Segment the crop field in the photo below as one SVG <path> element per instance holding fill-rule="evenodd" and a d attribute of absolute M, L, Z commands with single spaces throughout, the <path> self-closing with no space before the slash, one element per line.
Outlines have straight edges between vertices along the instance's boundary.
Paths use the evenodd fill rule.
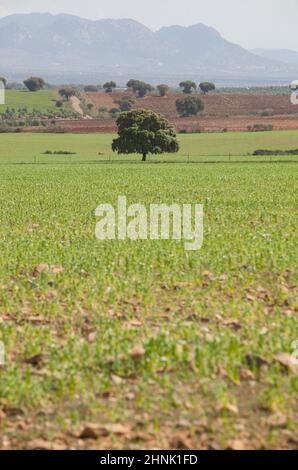
<path fill-rule="evenodd" d="M 0 338 L 5 348 L 5 363 L 0 368 L 0 447 L 26 449 L 258 449 L 297 448 L 298 396 L 297 368 L 290 359 L 298 340 L 297 269 L 297 157 L 273 157 L 280 162 L 265 162 L 268 157 L 244 156 L 258 148 L 275 149 L 298 148 L 298 130 L 266 133 L 198 134 L 179 136 L 181 150 L 178 156 L 151 157 L 148 163 L 140 164 L 140 157 L 110 156 L 111 135 L 0 134 Z M 183 243 L 172 240 L 100 241 L 95 238 L 96 208 L 101 203 L 117 204 L 118 195 L 126 195 L 129 204 L 174 203 L 204 204 L 204 242 L 201 251 L 186 252 Z M 77 152 L 71 156 L 43 155 L 46 150 Z M 199 164 L 215 156 L 218 164 Z"/>
<path fill-rule="evenodd" d="M 0 139 L 0 164 L 15 163 L 36 163 L 40 164 L 69 163 L 73 164 L 78 163 L 121 162 L 126 160 L 135 161 L 140 161 L 140 156 L 131 155 L 127 156 L 120 156 L 112 153 L 111 144 L 114 134 L 36 134 L 23 133 L 19 134 L 1 134 Z M 180 150 L 178 154 L 150 156 L 150 162 L 167 162 L 172 161 L 176 162 L 225 161 L 238 161 L 242 162 L 246 160 L 251 162 L 277 160 L 290 160 L 297 161 L 298 156 L 258 157 L 249 155 L 258 149 L 279 150 L 298 149 L 298 130 L 282 131 L 251 133 L 246 132 L 232 133 L 207 133 L 201 134 L 179 135 Z M 45 151 L 64 151 L 73 153 L 73 155 L 45 155 Z"/>
<path fill-rule="evenodd" d="M 31 92 L 24 90 L 6 90 L 5 95 L 5 105 L 0 105 L 0 113 L 6 111 L 7 107 L 16 109 L 21 108 L 27 107 L 29 112 L 35 109 L 46 112 L 49 109 L 55 108 L 55 92 L 47 90 L 43 90 L 35 92 Z"/>

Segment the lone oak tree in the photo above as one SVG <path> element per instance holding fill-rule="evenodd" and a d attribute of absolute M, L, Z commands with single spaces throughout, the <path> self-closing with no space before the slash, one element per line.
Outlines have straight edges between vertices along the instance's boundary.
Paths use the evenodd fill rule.
<path fill-rule="evenodd" d="M 117 120 L 118 132 L 119 137 L 113 140 L 112 147 L 113 151 L 119 154 L 129 154 L 136 153 L 142 155 L 142 161 L 146 161 L 148 154 L 176 153 L 179 149 L 179 145 L 177 139 L 175 131 L 165 118 L 161 115 L 150 110 L 143 109 L 139 110 L 134 110 L 120 114 Z"/>
<path fill-rule="evenodd" d="M 44 80 L 42 78 L 38 77 L 31 77 L 23 81 L 24 84 L 30 92 L 35 92 L 40 90 L 44 88 L 45 84 Z"/>

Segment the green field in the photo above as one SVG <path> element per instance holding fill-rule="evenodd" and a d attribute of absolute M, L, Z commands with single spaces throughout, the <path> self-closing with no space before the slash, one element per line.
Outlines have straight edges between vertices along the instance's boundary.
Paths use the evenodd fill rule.
<path fill-rule="evenodd" d="M 5 105 L 0 105 L 0 113 L 5 111 L 8 107 L 17 109 L 27 107 L 29 112 L 35 109 L 45 112 L 50 109 L 55 109 L 55 93 L 51 90 L 43 90 L 35 92 L 30 92 L 26 90 L 6 90 L 5 95 Z"/>
<path fill-rule="evenodd" d="M 112 134 L 28 134 L 24 133 L 19 135 L 11 134 L 0 134 L 0 164 L 7 163 L 32 163 L 36 161 L 40 163 L 52 163 L 80 162 L 91 163 L 105 161 L 141 160 L 139 156 L 119 156 L 111 151 Z M 236 133 L 220 133 L 179 135 L 180 151 L 176 154 L 149 157 L 151 162 L 162 161 L 166 162 L 171 161 L 179 162 L 196 161 L 212 161 L 216 160 L 225 161 L 233 160 L 242 161 L 246 160 L 251 161 L 290 160 L 297 161 L 297 156 L 271 157 L 252 157 L 247 155 L 258 149 L 281 150 L 298 148 L 298 131 L 275 131 L 271 132 L 250 133 L 246 132 Z M 55 151 L 60 150 L 77 153 L 73 157 L 43 155 L 46 150 Z"/>
<path fill-rule="evenodd" d="M 292 448 L 297 445 L 298 397 L 298 377 L 291 364 L 281 364 L 278 353 L 293 354 L 293 342 L 298 340 L 297 301 L 297 162 L 272 163 L 164 164 L 129 162 L 100 164 L 100 159 L 108 160 L 112 136 L 3 134 L 0 138 L 0 340 L 5 344 L 6 360 L 0 371 L 0 440 L 3 448 L 99 448 L 103 449 L 174 448 Z M 102 203 L 116 204 L 118 195 L 126 195 L 129 203 L 200 203 L 204 205 L 204 245 L 199 252 L 186 252 L 181 241 L 98 241 L 95 237 L 95 208 Z M 180 135 L 181 158 L 189 153 L 195 161 L 206 155 L 243 155 L 258 148 L 297 148 L 298 132 Z M 65 150 L 78 152 L 74 157 L 53 157 L 42 155 L 45 150 Z M 151 157 L 152 161 L 179 160 L 179 156 Z"/>

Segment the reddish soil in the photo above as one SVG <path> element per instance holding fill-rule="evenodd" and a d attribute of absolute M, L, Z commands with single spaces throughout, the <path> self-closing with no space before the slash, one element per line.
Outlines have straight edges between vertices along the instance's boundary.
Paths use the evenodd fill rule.
<path fill-rule="evenodd" d="M 185 118 L 180 118 L 176 110 L 176 99 L 186 96 L 181 93 L 171 93 L 165 97 L 159 97 L 155 92 L 143 98 L 137 99 L 134 108 L 147 108 L 163 114 L 175 127 L 179 131 L 222 131 L 226 129 L 230 131 L 246 131 L 248 127 L 258 124 L 272 125 L 275 130 L 298 129 L 298 106 L 293 106 L 290 101 L 290 97 L 286 95 L 211 94 L 206 96 L 200 95 L 205 105 L 204 112 L 197 117 Z M 115 120 L 95 119 L 93 120 L 61 120 L 57 125 L 73 132 L 89 133 L 98 132 L 116 132 Z M 96 108 L 104 107 L 109 110 L 118 106 L 115 101 L 125 96 L 132 96 L 131 92 L 114 92 L 110 94 L 102 92 L 88 93 L 86 96 L 89 101 L 93 102 Z"/>
<path fill-rule="evenodd" d="M 188 132 L 203 131 L 215 131 L 222 132 L 225 128 L 229 131 L 246 131 L 248 126 L 256 124 L 271 124 L 275 130 L 298 129 L 298 116 L 281 116 L 283 115 L 272 118 L 260 118 L 256 120 L 256 118 L 250 116 L 242 117 L 220 118 L 207 117 L 194 119 L 192 118 L 185 118 L 174 121 L 171 121 L 175 126 L 178 131 L 188 130 Z M 114 120 L 63 120 L 56 124 L 62 128 L 69 131 L 79 133 L 104 133 L 115 132 L 117 128 Z M 26 129 L 34 132 L 38 131 L 37 127 L 36 128 Z M 39 130 L 44 133 L 44 128 Z"/>
<path fill-rule="evenodd" d="M 284 115 L 295 114 L 298 118 L 298 109 L 291 104 L 289 96 L 278 95 L 274 96 L 263 95 L 213 94 L 204 96 L 200 95 L 200 97 L 204 102 L 205 108 L 202 116 L 207 116 L 220 117 L 245 116 L 249 115 L 260 116 L 264 111 L 272 115 Z M 170 94 L 162 99 L 154 94 L 137 101 L 138 107 L 150 108 L 165 115 L 170 119 L 175 119 L 179 118 L 176 109 L 176 99 L 186 96 L 183 94 Z"/>
<path fill-rule="evenodd" d="M 271 115 L 281 115 L 296 114 L 298 118 L 298 109 L 291 104 L 289 95 L 278 95 L 272 96 L 268 95 L 218 94 L 210 94 L 205 96 L 199 95 L 204 102 L 205 108 L 203 115 L 220 117 L 246 115 L 260 115 L 264 112 L 268 112 Z M 153 93 L 145 97 L 136 100 L 135 108 L 148 108 L 161 113 L 170 119 L 175 119 L 179 118 L 176 109 L 176 100 L 186 95 L 182 93 L 171 93 L 161 99 L 157 94 Z M 115 108 L 117 100 L 125 96 L 133 96 L 128 92 L 116 92 L 109 94 L 101 92 L 97 93 L 88 93 L 88 98 L 93 102 L 96 107 L 107 107 L 108 109 Z"/>

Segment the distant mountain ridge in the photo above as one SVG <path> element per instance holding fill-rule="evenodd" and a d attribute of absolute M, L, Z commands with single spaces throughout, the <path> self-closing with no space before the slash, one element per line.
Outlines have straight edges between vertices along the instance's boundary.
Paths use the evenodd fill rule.
<path fill-rule="evenodd" d="M 26 73 L 41 73 L 48 75 L 69 73 L 78 75 L 103 73 L 121 77 L 127 75 L 169 76 L 173 74 L 187 74 L 191 77 L 214 78 L 218 76 L 235 77 L 279 77 L 292 76 L 291 65 L 260 57 L 231 42 L 226 41 L 215 29 L 199 24 L 188 27 L 177 26 L 165 27 L 155 32 L 138 22 L 130 19 L 111 20 L 107 19 L 94 21 L 66 14 L 55 15 L 44 13 L 10 15 L 0 19 L 0 73 L 5 75 L 7 71 L 17 74 Z"/>
<path fill-rule="evenodd" d="M 298 65 L 298 51 L 296 51 L 285 49 L 252 49 L 251 52 L 262 57 L 272 60 L 274 60 L 282 62 L 289 64 L 293 64 Z"/>

